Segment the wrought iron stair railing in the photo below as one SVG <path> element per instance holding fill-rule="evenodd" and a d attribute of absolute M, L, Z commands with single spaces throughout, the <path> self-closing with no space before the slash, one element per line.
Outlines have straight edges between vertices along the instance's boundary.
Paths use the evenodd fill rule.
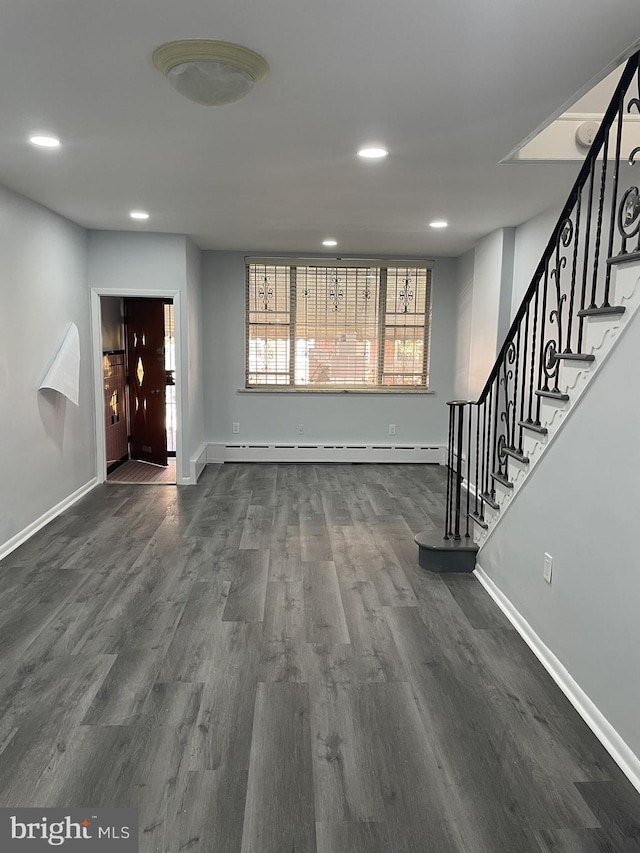
<path fill-rule="evenodd" d="M 509 458 L 526 467 L 530 463 L 525 448 L 527 435 L 541 440 L 548 432 L 540 417 L 543 401 L 563 407 L 570 397 L 559 381 L 561 364 L 589 365 L 595 355 L 584 351 L 586 318 L 620 315 L 626 308 L 611 303 L 611 265 L 621 260 L 640 259 L 640 190 L 634 182 L 634 165 L 640 158 L 640 145 L 630 145 L 627 117 L 640 111 L 640 51 L 628 60 L 610 103 L 487 380 L 477 400 L 449 402 L 449 428 L 448 475 L 444 538 L 453 544 L 470 537 L 469 520 L 485 530 L 488 526 L 487 507 L 498 513 L 500 507 L 495 484 L 510 490 Z"/>

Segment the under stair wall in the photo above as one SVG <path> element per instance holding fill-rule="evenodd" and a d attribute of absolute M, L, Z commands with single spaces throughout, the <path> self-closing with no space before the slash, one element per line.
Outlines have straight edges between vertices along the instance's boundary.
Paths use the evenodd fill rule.
<path fill-rule="evenodd" d="M 640 262 L 621 264 L 616 273 L 617 295 L 627 303 L 627 318 L 621 326 L 611 319 L 595 333 L 609 353 L 595 362 L 590 376 L 575 374 L 573 406 L 518 489 L 517 499 L 501 510 L 501 517 L 479 549 L 477 575 L 514 622 L 578 710 L 621 765 L 633 783 L 640 789 L 640 561 L 638 554 L 638 497 L 640 493 L 640 384 L 637 365 L 640 352 L 640 313 L 633 310 L 640 297 Z M 545 553 L 553 557 L 551 584 L 545 581 L 543 571 Z"/>

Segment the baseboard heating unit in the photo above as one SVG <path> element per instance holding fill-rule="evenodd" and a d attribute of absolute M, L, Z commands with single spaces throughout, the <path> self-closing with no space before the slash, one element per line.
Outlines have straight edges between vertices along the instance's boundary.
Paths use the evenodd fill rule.
<path fill-rule="evenodd" d="M 440 445 L 324 444 L 209 443 L 207 449 L 207 463 L 236 462 L 260 462 L 323 463 L 336 462 L 349 463 L 353 462 L 374 463 L 423 463 L 440 464 L 443 460 L 444 448 Z"/>

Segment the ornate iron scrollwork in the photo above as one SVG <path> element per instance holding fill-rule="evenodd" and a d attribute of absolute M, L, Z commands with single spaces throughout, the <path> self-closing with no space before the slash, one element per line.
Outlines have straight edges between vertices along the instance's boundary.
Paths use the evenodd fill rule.
<path fill-rule="evenodd" d="M 567 267 L 567 256 L 561 253 L 563 249 L 567 249 L 571 245 L 574 234 L 574 226 L 571 218 L 567 217 L 563 222 L 559 231 L 555 249 L 555 265 L 549 274 L 555 285 L 556 305 L 549 313 L 550 326 L 557 325 L 557 338 L 552 338 L 544 343 L 542 357 L 542 365 L 545 377 L 544 390 L 549 390 L 549 381 L 553 382 L 553 391 L 558 391 L 559 363 L 556 356 L 562 350 L 564 306 L 567 300 L 567 294 L 562 292 L 562 284 L 561 280 L 562 272 Z M 570 352 L 570 341 L 567 341 L 567 352 Z"/>
<path fill-rule="evenodd" d="M 617 214 L 617 224 L 619 232 L 623 239 L 620 255 L 627 254 L 626 241 L 638 236 L 638 243 L 632 251 L 634 254 L 640 251 L 640 213 L 640 192 L 637 186 L 632 186 L 624 193 L 619 204 Z M 636 159 L 640 152 L 640 146 L 636 146 L 629 154 L 628 163 L 632 166 L 636 164 Z M 631 98 L 626 111 L 630 114 L 634 106 L 640 114 L 640 98 Z M 640 77 L 638 85 L 640 89 Z"/>
<path fill-rule="evenodd" d="M 333 280 L 333 285 L 328 292 L 328 301 L 331 305 L 333 311 L 337 312 L 340 306 L 340 302 L 346 297 L 343 290 L 339 284 L 339 280 L 336 273 Z"/>
<path fill-rule="evenodd" d="M 618 210 L 618 215 L 617 220 L 618 228 L 625 242 L 640 234 L 640 192 L 637 186 L 632 186 L 623 194 Z M 640 238 L 639 236 L 638 244 L 633 251 L 636 252 L 640 251 Z M 636 148 L 632 154 L 640 152 L 640 148 Z M 626 253 L 625 249 L 622 253 Z"/>
<path fill-rule="evenodd" d="M 264 276 L 263 283 L 258 290 L 258 294 L 263 303 L 263 310 L 267 311 L 274 310 L 269 305 L 270 302 L 274 295 L 274 291 L 272 287 L 269 286 L 269 281 L 268 276 Z"/>
<path fill-rule="evenodd" d="M 410 303 L 414 298 L 414 293 L 411 287 L 411 276 L 407 276 L 403 287 L 398 294 L 399 303 L 403 306 L 401 313 L 408 313 Z"/>
<path fill-rule="evenodd" d="M 504 425 L 504 430 L 498 438 L 496 445 L 500 475 L 507 476 L 507 459 L 506 448 L 514 449 L 514 438 L 511 434 L 512 430 L 513 412 L 516 402 L 510 392 L 510 388 L 514 377 L 514 372 L 511 368 L 516 359 L 517 353 L 515 341 L 511 341 L 506 349 L 503 364 L 502 375 L 499 381 L 504 390 L 504 407 L 500 414 L 500 420 Z"/>

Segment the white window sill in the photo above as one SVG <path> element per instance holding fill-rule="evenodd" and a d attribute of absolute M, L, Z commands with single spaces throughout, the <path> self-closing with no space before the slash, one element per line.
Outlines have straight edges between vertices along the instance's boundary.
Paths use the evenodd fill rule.
<path fill-rule="evenodd" d="M 243 394 L 297 394 L 342 395 L 380 395 L 384 396 L 391 395 L 436 395 L 435 391 L 429 388 L 411 388 L 391 387 L 387 389 L 377 388 L 329 389 L 307 388 L 297 388 L 270 386 L 262 387 L 238 388 L 236 393 Z"/>

